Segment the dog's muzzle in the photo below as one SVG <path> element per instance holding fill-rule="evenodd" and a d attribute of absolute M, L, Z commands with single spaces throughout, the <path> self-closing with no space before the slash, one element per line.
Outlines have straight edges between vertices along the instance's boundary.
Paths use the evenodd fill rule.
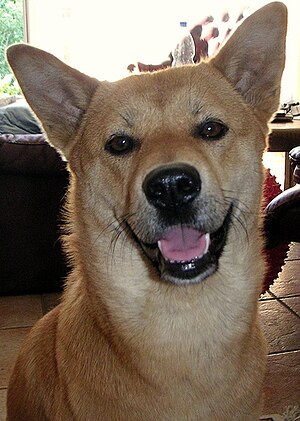
<path fill-rule="evenodd" d="M 176 164 L 165 167 L 161 167 L 152 171 L 145 177 L 142 187 L 148 202 L 154 208 L 157 218 L 160 222 L 159 237 L 155 243 L 146 243 L 136 238 L 145 253 L 159 271 L 162 279 L 180 285 L 200 282 L 215 272 L 218 267 L 218 261 L 226 241 L 232 208 L 230 207 L 224 220 L 220 227 L 212 232 L 205 228 L 203 221 L 197 217 L 197 201 L 201 192 L 201 179 L 199 173 L 194 167 L 187 164 Z"/>

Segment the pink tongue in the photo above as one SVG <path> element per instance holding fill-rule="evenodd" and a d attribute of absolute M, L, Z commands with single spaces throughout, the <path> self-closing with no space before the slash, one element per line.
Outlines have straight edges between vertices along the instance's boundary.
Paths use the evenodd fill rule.
<path fill-rule="evenodd" d="M 209 246 L 209 235 L 201 232 L 195 229 L 186 227 L 180 227 L 178 228 L 171 229 L 164 234 L 162 239 L 158 243 L 161 252 L 164 258 L 170 261 L 178 261 L 176 262 L 190 261 L 193 259 L 202 257 L 207 251 Z"/>

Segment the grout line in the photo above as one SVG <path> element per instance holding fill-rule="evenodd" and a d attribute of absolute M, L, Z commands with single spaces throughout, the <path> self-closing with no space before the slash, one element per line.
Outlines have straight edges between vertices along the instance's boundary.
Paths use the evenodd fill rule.
<path fill-rule="evenodd" d="M 0 331 L 12 330 L 21 329 L 26 329 L 31 328 L 35 325 L 28 325 L 24 326 L 18 326 L 6 327 L 0 328 Z"/>
<path fill-rule="evenodd" d="M 271 297 L 261 298 L 258 300 L 261 302 L 273 300 L 278 300 L 292 298 L 299 298 L 300 300 L 300 296 L 299 294 L 283 295 L 277 296 L 270 290 L 267 291 L 271 294 L 272 292 L 272 296 Z"/>
<path fill-rule="evenodd" d="M 295 352 L 299 352 L 300 350 L 300 349 L 295 348 L 297 349 L 293 349 L 282 351 L 273 351 L 269 353 L 268 352 L 268 356 L 276 355 L 281 354 L 290 354 Z"/>
<path fill-rule="evenodd" d="M 268 293 L 274 298 L 289 311 L 293 314 L 298 318 L 300 319 L 300 314 L 299 314 L 286 303 L 287 302 L 282 301 L 282 297 L 277 297 L 269 288 Z M 286 298 L 290 298 L 292 297 L 288 297 Z"/>

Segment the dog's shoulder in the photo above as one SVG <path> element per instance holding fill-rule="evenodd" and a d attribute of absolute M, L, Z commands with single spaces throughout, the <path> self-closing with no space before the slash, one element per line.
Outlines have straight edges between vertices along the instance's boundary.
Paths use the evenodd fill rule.
<path fill-rule="evenodd" d="M 8 419 L 16 419 L 13 414 L 19 414 L 24 413 L 28 400 L 31 408 L 30 419 L 34 420 L 34 410 L 38 414 L 43 413 L 43 409 L 45 402 L 51 402 L 55 397 L 55 393 L 57 378 L 57 360 L 56 349 L 57 323 L 60 310 L 60 305 L 51 311 L 38 321 L 29 333 L 22 347 L 22 350 L 16 362 L 13 373 L 10 380 L 8 391 Z"/>

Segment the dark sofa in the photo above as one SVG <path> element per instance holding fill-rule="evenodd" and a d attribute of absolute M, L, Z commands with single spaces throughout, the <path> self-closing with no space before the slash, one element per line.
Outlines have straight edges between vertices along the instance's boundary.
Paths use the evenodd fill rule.
<path fill-rule="evenodd" d="M 15 105 L 0 108 L 0 295 L 8 295 L 59 291 L 62 287 L 68 269 L 63 256 L 60 238 L 61 209 L 68 184 L 68 174 L 65 163 L 54 149 L 48 144 L 37 123 L 24 103 L 19 107 Z"/>

